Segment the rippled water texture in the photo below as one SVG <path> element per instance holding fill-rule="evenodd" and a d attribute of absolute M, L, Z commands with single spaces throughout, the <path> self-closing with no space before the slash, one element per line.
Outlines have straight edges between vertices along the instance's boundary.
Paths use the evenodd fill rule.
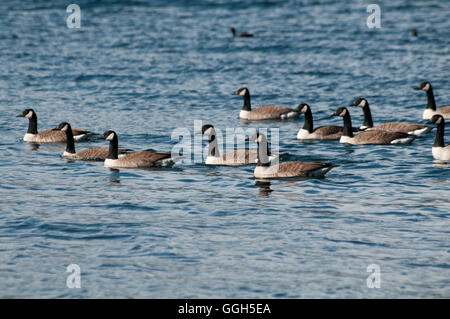
<path fill-rule="evenodd" d="M 449 211 L 450 205 L 449 166 L 434 166 L 431 151 L 435 131 L 406 146 L 380 146 L 348 147 L 335 142 L 301 142 L 294 139 L 304 120 L 244 124 L 237 118 L 243 100 L 230 94 L 244 85 L 251 89 L 253 107 L 266 104 L 293 107 L 302 102 L 310 103 L 317 124 L 341 124 L 341 118 L 323 120 L 326 116 L 360 96 L 367 97 L 376 123 L 396 120 L 420 122 L 427 95 L 411 89 L 427 79 L 433 84 L 438 106 L 450 105 L 450 1 L 378 1 L 381 8 L 381 29 L 368 30 L 366 6 L 362 1 L 208 1 L 91 1 L 78 1 L 82 15 L 81 29 L 68 29 L 66 23 L 68 1 L 0 1 L 0 212 L 0 297 L 124 297 L 139 298 L 225 297 L 344 298 L 450 297 Z M 324 178 L 260 183 L 253 178 L 253 167 L 207 167 L 201 164 L 179 166 L 165 170 L 109 170 L 100 163 L 68 162 L 59 157 L 65 146 L 44 144 L 35 150 L 21 140 L 28 124 L 14 115 L 29 107 L 36 109 L 40 129 L 52 128 L 62 121 L 98 132 L 113 128 L 119 135 L 120 145 L 137 150 L 150 149 L 168 151 L 179 141 L 170 139 L 174 128 L 186 128 L 193 134 L 196 119 L 223 129 L 229 127 L 280 128 L 280 151 L 289 153 L 288 160 L 321 160 L 340 165 Z M 66 287 L 67 265 L 76 263 L 81 269 L 81 289 L 70 289 Z M 377 264 L 381 271 L 381 288 L 368 289 L 366 282 L 369 264 Z M 255 38 L 233 40 L 228 30 L 232 25 L 240 32 L 254 32 Z M 362 123 L 362 110 L 351 108 L 354 125 Z M 107 144 L 96 141 L 77 145 L 77 149 Z M 417 28 L 419 37 L 412 37 L 409 29 Z M 450 131 L 447 126 L 446 143 L 450 142 Z"/>

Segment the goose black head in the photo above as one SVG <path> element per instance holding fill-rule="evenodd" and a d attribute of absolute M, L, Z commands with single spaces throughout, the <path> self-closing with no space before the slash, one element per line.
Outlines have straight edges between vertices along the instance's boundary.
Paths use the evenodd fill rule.
<path fill-rule="evenodd" d="M 302 114 L 302 113 L 306 113 L 309 108 L 310 110 L 310 106 L 309 105 L 305 103 L 302 103 L 298 105 L 297 108 L 298 112 Z"/>
<path fill-rule="evenodd" d="M 69 128 L 71 128 L 70 124 L 66 122 L 63 122 L 59 124 L 56 128 L 56 130 L 65 131 L 69 130 Z"/>
<path fill-rule="evenodd" d="M 37 116 L 36 115 L 33 109 L 25 109 L 23 112 L 15 116 L 18 117 L 24 117 L 30 119 L 33 117 Z"/>
<path fill-rule="evenodd" d="M 361 97 L 357 98 L 349 105 L 351 106 L 355 106 L 364 107 L 368 104 L 366 99 Z"/>
<path fill-rule="evenodd" d="M 202 128 L 201 133 L 204 134 L 210 134 L 214 128 L 213 125 L 207 124 L 203 125 Z"/>
<path fill-rule="evenodd" d="M 103 139 L 108 141 L 112 141 L 113 139 L 117 137 L 117 135 L 114 131 L 110 130 L 108 130 L 104 132 L 102 136 L 99 137 L 99 139 Z"/>
<path fill-rule="evenodd" d="M 428 124 L 441 124 L 445 121 L 444 120 L 443 116 L 439 114 L 435 114 L 430 120 L 425 123 Z"/>
<path fill-rule="evenodd" d="M 233 95 L 246 96 L 244 95 L 249 94 L 249 90 L 245 87 L 244 87 L 242 88 L 241 88 L 234 92 Z"/>
<path fill-rule="evenodd" d="M 229 29 L 230 31 L 233 35 L 234 37 L 236 35 L 236 31 L 234 27 L 232 27 Z"/>
<path fill-rule="evenodd" d="M 335 113 L 334 113 L 330 116 L 338 116 L 343 117 L 347 115 L 349 113 L 346 107 L 340 107 L 336 109 Z"/>
<path fill-rule="evenodd" d="M 414 88 L 416 90 L 428 91 L 431 87 L 431 86 L 430 82 L 422 82 L 419 86 Z"/>

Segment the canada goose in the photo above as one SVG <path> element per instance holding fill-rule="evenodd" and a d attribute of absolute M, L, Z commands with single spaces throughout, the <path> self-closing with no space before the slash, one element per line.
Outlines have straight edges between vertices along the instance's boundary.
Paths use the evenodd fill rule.
<path fill-rule="evenodd" d="M 257 142 L 258 148 L 258 162 L 253 174 L 257 178 L 281 178 L 300 177 L 304 176 L 311 177 L 322 177 L 329 171 L 336 166 L 328 163 L 316 162 L 301 162 L 297 161 L 285 162 L 274 165 L 272 165 L 267 156 L 268 150 L 268 145 L 266 135 L 259 133 L 255 133 L 249 140 Z"/>
<path fill-rule="evenodd" d="M 26 109 L 15 117 L 23 117 L 28 119 L 29 123 L 27 132 L 24 136 L 23 140 L 27 142 L 44 143 L 61 143 L 66 142 L 66 135 L 64 132 L 54 129 L 49 129 L 38 133 L 37 126 L 37 117 L 36 112 L 32 109 Z M 75 128 L 72 130 L 74 139 L 77 141 L 85 140 L 91 135 L 96 134 L 83 129 Z"/>
<path fill-rule="evenodd" d="M 343 127 L 341 126 L 324 126 L 318 127 L 314 129 L 312 112 L 310 106 L 307 104 L 303 103 L 298 105 L 298 109 L 300 113 L 305 115 L 305 120 L 303 128 L 300 129 L 297 134 L 297 139 L 304 140 L 339 140 L 342 135 Z"/>
<path fill-rule="evenodd" d="M 257 151 L 255 150 L 241 149 L 230 151 L 221 156 L 218 149 L 218 143 L 216 137 L 216 133 L 214 128 L 211 124 L 207 124 L 202 126 L 202 134 L 208 136 L 209 147 L 208 151 L 208 155 L 205 161 L 205 164 L 210 165 L 240 166 L 245 165 L 257 163 Z M 273 155 L 269 154 L 269 161 L 272 161 L 278 157 L 278 155 Z"/>
<path fill-rule="evenodd" d="M 104 163 L 104 167 L 117 168 L 137 168 L 160 167 L 171 167 L 174 163 L 171 157 L 171 153 L 161 152 L 142 151 L 129 154 L 123 156 L 119 158 L 118 155 L 118 135 L 113 131 L 109 130 L 104 132 L 102 136 L 98 139 L 104 139 L 109 141 L 109 151 Z"/>
<path fill-rule="evenodd" d="M 389 122 L 373 126 L 373 122 L 370 107 L 368 101 L 364 98 L 356 98 L 349 106 L 358 106 L 363 109 L 364 117 L 364 121 L 360 128 L 361 131 L 366 130 L 381 130 L 393 132 L 402 132 L 407 134 L 418 135 L 422 134 L 427 133 L 432 130 L 433 127 L 427 126 L 417 123 L 395 122 Z"/>
<path fill-rule="evenodd" d="M 258 120 L 281 119 L 285 119 L 297 117 L 299 115 L 299 111 L 296 109 L 286 108 L 275 106 L 263 106 L 258 108 L 254 110 L 251 110 L 250 95 L 248 88 L 241 88 L 232 94 L 235 95 L 243 96 L 244 100 L 243 108 L 240 112 L 239 117 L 246 120 Z"/>
<path fill-rule="evenodd" d="M 444 140 L 445 122 L 444 118 L 440 115 L 436 114 L 426 123 L 431 124 L 437 124 L 437 131 L 434 143 L 432 147 L 432 154 L 434 159 L 441 161 L 450 161 L 450 144 L 445 147 Z"/>
<path fill-rule="evenodd" d="M 432 115 L 438 114 L 442 115 L 445 119 L 450 119 L 450 106 L 445 106 L 438 109 L 436 109 L 436 106 L 435 99 L 432 87 L 430 83 L 431 82 L 422 82 L 419 86 L 414 88 L 416 90 L 421 90 L 426 92 L 427 96 L 427 106 L 423 113 L 423 119 L 431 119 Z"/>
<path fill-rule="evenodd" d="M 232 34 L 234 38 L 246 38 L 253 37 L 253 34 L 246 33 L 236 34 L 236 31 L 234 27 L 232 27 L 231 26 L 230 31 Z"/>
<path fill-rule="evenodd" d="M 93 148 L 85 149 L 79 152 L 75 152 L 75 145 L 72 130 L 70 124 L 66 122 L 61 122 L 56 129 L 65 133 L 67 138 L 66 145 L 66 150 L 62 154 L 62 156 L 69 159 L 80 160 L 90 160 L 97 161 L 104 160 L 108 157 L 109 152 L 108 148 L 104 147 L 100 148 Z M 127 153 L 131 150 L 125 149 L 119 149 L 118 152 L 119 155 Z"/>
<path fill-rule="evenodd" d="M 337 111 L 331 115 L 343 117 L 344 123 L 344 127 L 342 136 L 339 141 L 342 143 L 357 145 L 380 144 L 399 144 L 410 143 L 417 137 L 415 136 L 400 132 L 391 132 L 379 130 L 374 130 L 364 131 L 360 133 L 355 136 L 353 135 L 351 118 L 350 113 L 345 107 L 341 107 L 336 110 Z"/>

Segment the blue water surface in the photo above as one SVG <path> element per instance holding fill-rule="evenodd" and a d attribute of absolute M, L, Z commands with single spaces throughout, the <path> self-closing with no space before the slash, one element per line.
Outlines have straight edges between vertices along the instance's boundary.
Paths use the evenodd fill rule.
<path fill-rule="evenodd" d="M 357 96 L 367 97 L 376 123 L 391 121 L 424 122 L 421 116 L 426 104 L 426 94 L 411 89 L 426 79 L 433 84 L 438 106 L 450 105 L 450 1 L 377 1 L 381 9 L 381 29 L 368 29 L 365 1 L 221 1 L 76 1 L 81 9 L 81 29 L 69 29 L 66 24 L 68 1 L 13 1 L 0 1 L 0 298 L 339 298 L 450 298 L 450 166 L 434 164 L 431 152 L 435 131 L 405 146 L 378 146 L 350 147 L 334 142 L 302 142 L 295 139 L 304 119 L 280 122 L 243 123 L 237 118 L 243 100 L 230 94 L 244 85 L 250 89 L 253 106 L 268 105 L 294 107 L 303 102 L 310 103 L 317 125 L 343 123 L 340 118 L 324 119 L 338 107 L 348 105 Z M 194 121 L 213 124 L 218 128 L 279 128 L 280 152 L 289 152 L 288 160 L 319 160 L 339 164 L 325 178 L 261 183 L 253 178 L 253 167 L 214 167 L 180 164 L 171 169 L 111 171 L 100 163 L 68 162 L 60 157 L 64 145 L 41 145 L 38 149 L 22 141 L 28 123 L 14 116 L 27 107 L 36 109 L 40 129 L 52 128 L 62 121 L 97 132 L 115 129 L 124 148 L 170 151 L 179 141 L 170 137 L 176 128 L 194 133 Z M 68 264 L 78 264 L 81 270 L 81 289 L 69 289 L 66 284 Z M 368 265 L 377 264 L 381 272 L 381 288 L 367 288 Z M 254 39 L 233 39 L 228 29 L 233 26 L 240 32 L 254 32 Z M 350 108 L 355 126 L 363 122 L 361 109 Z M 93 141 L 76 147 L 106 146 L 105 142 Z M 410 34 L 410 28 L 418 29 L 417 39 Z M 447 127 L 446 142 L 450 142 L 450 131 Z"/>

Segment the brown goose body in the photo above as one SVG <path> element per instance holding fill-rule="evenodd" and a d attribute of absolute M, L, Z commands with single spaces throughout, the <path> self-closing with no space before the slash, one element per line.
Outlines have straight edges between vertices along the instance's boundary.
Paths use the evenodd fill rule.
<path fill-rule="evenodd" d="M 244 104 L 242 109 L 239 114 L 240 118 L 245 120 L 254 121 L 265 120 L 286 119 L 294 118 L 299 115 L 299 111 L 296 109 L 282 107 L 276 106 L 262 106 L 253 110 L 251 109 L 250 94 L 248 88 L 242 88 L 233 93 L 233 95 L 238 95 L 244 97 Z"/>
<path fill-rule="evenodd" d="M 365 131 L 358 134 L 354 136 L 352 140 L 345 141 L 344 143 L 354 144 L 359 145 L 366 145 L 375 144 L 379 145 L 384 144 L 393 144 L 397 140 L 408 139 L 412 137 L 406 133 L 398 132 L 393 132 L 378 130 L 368 130 L 370 131 Z"/>
<path fill-rule="evenodd" d="M 388 122 L 386 123 L 380 124 L 366 130 L 382 130 L 392 132 L 401 132 L 407 134 L 416 134 L 415 132 L 418 132 L 417 134 L 421 134 L 419 132 L 423 132 L 424 133 L 428 132 L 433 128 L 422 124 L 415 123 L 395 122 Z"/>
<path fill-rule="evenodd" d="M 142 168 L 159 167 L 164 165 L 158 161 L 171 158 L 171 153 L 161 152 L 140 151 L 140 152 L 133 153 L 125 155 L 117 159 L 113 159 L 105 158 L 105 166 L 113 168 Z"/>
<path fill-rule="evenodd" d="M 109 153 L 109 149 L 105 147 L 101 147 L 99 148 L 94 148 L 84 149 L 78 152 L 74 153 L 68 153 L 66 150 L 62 155 L 62 156 L 70 159 L 79 160 L 83 160 L 102 161 L 106 159 Z M 129 153 L 131 151 L 128 149 L 121 149 L 119 148 L 118 152 L 119 156 L 125 154 Z"/>
<path fill-rule="evenodd" d="M 330 170 L 335 166 L 328 163 L 316 162 L 293 162 L 284 162 L 277 165 L 273 165 L 268 167 L 262 166 L 257 166 L 255 169 L 254 174 L 256 178 L 281 178 L 304 177 L 318 177 L 323 176 Z"/>
<path fill-rule="evenodd" d="M 262 106 L 258 108 L 247 112 L 241 112 L 241 118 L 248 120 L 262 120 L 279 119 L 283 119 L 289 117 L 289 114 L 295 112 L 294 109 L 275 106 Z"/>

